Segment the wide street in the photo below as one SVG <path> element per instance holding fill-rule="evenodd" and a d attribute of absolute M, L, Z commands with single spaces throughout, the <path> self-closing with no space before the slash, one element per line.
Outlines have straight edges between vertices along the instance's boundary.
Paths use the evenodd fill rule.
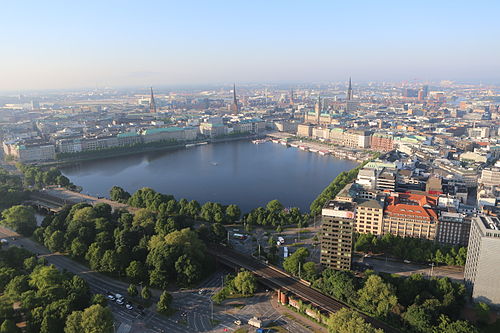
<path fill-rule="evenodd" d="M 151 309 L 145 309 L 142 316 L 136 308 L 128 310 L 123 306 L 109 300 L 108 304 L 114 316 L 116 333 L 141 332 L 186 332 L 218 332 L 233 331 L 239 328 L 234 322 L 239 319 L 244 324 L 254 316 L 277 323 L 288 331 L 293 332 L 305 333 L 311 331 L 292 320 L 279 314 L 271 304 L 272 291 L 267 290 L 259 292 L 253 297 L 228 301 L 226 305 L 216 306 L 211 303 L 211 296 L 221 288 L 224 277 L 232 271 L 225 268 L 220 268 L 201 283 L 198 288 L 173 292 L 173 307 L 177 309 L 176 313 L 169 317 L 162 316 Z M 91 270 L 87 267 L 61 254 L 52 253 L 42 245 L 0 226 L 0 238 L 7 238 L 10 246 L 14 245 L 22 247 L 47 259 L 48 263 L 78 275 L 85 279 L 89 285 L 92 292 L 106 295 L 107 292 L 118 293 L 126 295 L 127 284 Z M 157 298 L 157 294 L 153 293 L 153 298 Z M 239 305 L 234 307 L 235 302 Z"/>

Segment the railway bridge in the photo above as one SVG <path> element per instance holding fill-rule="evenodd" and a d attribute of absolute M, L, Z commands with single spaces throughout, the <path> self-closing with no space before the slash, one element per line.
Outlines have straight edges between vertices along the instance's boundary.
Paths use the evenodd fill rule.
<path fill-rule="evenodd" d="M 244 255 L 224 246 L 213 246 L 208 249 L 208 253 L 214 256 L 218 262 L 235 269 L 243 268 L 254 273 L 258 278 L 261 283 L 277 291 L 279 295 L 285 292 L 290 295 L 297 297 L 309 303 L 322 312 L 329 314 L 334 313 L 342 308 L 350 308 L 348 305 L 330 297 L 311 287 L 308 282 L 297 279 L 284 271 L 274 266 L 266 264 L 249 256 Z M 360 313 L 363 318 L 377 328 L 382 328 L 384 332 L 393 333 L 399 332 L 398 330 L 381 321 L 361 313 Z"/>

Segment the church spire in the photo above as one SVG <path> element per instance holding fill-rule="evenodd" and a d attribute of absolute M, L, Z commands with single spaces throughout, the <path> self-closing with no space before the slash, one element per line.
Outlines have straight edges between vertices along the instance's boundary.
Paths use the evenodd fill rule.
<path fill-rule="evenodd" d="M 151 90 L 150 102 L 149 106 L 150 108 L 150 113 L 156 113 L 157 109 L 156 111 L 156 106 L 154 96 L 152 87 L 150 88 Z"/>
<path fill-rule="evenodd" d="M 347 93 L 347 100 L 352 100 L 353 96 L 352 88 L 351 77 L 349 79 L 349 83 Z"/>
<path fill-rule="evenodd" d="M 238 102 L 236 97 L 236 93 L 235 84 L 233 84 L 233 101 L 231 105 L 230 109 L 234 115 L 238 115 L 239 111 L 239 107 Z"/>

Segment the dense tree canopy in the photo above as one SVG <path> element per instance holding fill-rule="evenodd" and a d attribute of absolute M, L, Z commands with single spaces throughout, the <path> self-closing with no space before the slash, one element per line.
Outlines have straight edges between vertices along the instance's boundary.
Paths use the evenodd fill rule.
<path fill-rule="evenodd" d="M 441 263 L 449 265 L 455 265 L 464 266 L 467 254 L 467 247 L 462 247 L 458 248 L 449 246 L 443 246 L 436 242 L 420 238 L 402 237 L 393 235 L 388 233 L 379 238 L 373 234 L 368 233 L 364 234 L 357 234 L 354 246 L 355 251 L 377 253 L 384 253 L 390 256 L 418 262 L 430 262 Z"/>
<path fill-rule="evenodd" d="M 31 236 L 36 227 L 36 221 L 34 211 L 31 207 L 21 205 L 17 205 L 9 208 L 3 211 L 2 214 L 3 220 L 0 221 L 2 224 L 10 228 L 19 233 L 27 236 Z"/>
<path fill-rule="evenodd" d="M 17 175 L 13 175 L 8 172 L 4 169 L 0 167 L 0 210 L 7 208 L 20 202 L 24 199 L 25 195 L 21 178 Z"/>
<path fill-rule="evenodd" d="M 247 271 L 243 270 L 245 271 L 240 271 L 236 276 L 234 280 L 234 286 L 237 292 L 243 295 L 251 295 L 256 291 L 257 287 L 257 281 L 255 277 L 251 272 Z"/>
<path fill-rule="evenodd" d="M 360 314 L 355 311 L 346 308 L 342 308 L 342 309 L 331 315 L 328 321 L 328 332 L 331 333 L 382 333 L 384 330 L 376 329 L 362 318 Z"/>

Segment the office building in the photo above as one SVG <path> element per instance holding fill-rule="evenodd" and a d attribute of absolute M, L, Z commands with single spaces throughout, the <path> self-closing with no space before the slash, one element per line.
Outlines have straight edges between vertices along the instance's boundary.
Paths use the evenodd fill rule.
<path fill-rule="evenodd" d="M 322 212 L 321 247 L 321 257 L 320 262 L 324 267 L 339 270 L 351 270 L 352 261 L 353 232 L 356 219 L 355 214 L 355 204 L 350 202 L 344 202 L 331 200 L 323 207 Z"/>
<path fill-rule="evenodd" d="M 416 194 L 400 193 L 393 193 L 386 199 L 387 203 L 384 214 L 383 229 L 383 233 L 390 233 L 404 237 L 411 237 L 424 238 L 434 240 L 436 236 L 438 220 L 438 216 L 435 209 L 437 202 L 437 197 Z"/>
<path fill-rule="evenodd" d="M 438 226 L 437 230 L 436 239 L 439 243 L 448 245 L 457 246 L 467 246 L 469 239 L 470 229 L 471 223 L 471 219 L 467 218 L 465 214 L 456 212 L 450 212 L 444 211 L 440 213 Z"/>
<path fill-rule="evenodd" d="M 500 218 L 491 216 L 479 216 L 472 219 L 466 263 L 464 277 L 466 285 L 474 301 L 486 303 L 493 306 L 500 306 Z"/>

